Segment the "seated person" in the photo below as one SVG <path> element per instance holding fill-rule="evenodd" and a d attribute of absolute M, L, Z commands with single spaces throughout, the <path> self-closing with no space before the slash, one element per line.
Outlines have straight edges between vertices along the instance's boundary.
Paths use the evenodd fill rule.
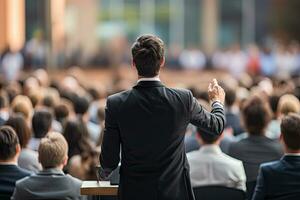
<path fill-rule="evenodd" d="M 187 158 L 189 162 L 190 167 L 190 171 L 191 183 L 193 187 L 202 186 L 214 185 L 218 185 L 245 190 L 246 190 L 245 181 L 246 183 L 246 178 L 244 168 L 242 162 L 231 157 L 223 153 L 222 152 L 219 146 L 220 142 L 222 136 L 212 136 L 205 133 L 198 129 L 197 132 L 197 139 L 201 146 L 199 150 L 191 152 L 187 154 Z"/>
<path fill-rule="evenodd" d="M 39 160 L 43 168 L 43 170 L 36 174 L 30 176 L 18 181 L 16 184 L 16 187 L 12 199 L 17 200 L 42 199 L 70 199 L 75 200 L 84 198 L 80 194 L 81 181 L 69 175 L 65 175 L 62 170 L 67 163 L 68 157 L 68 146 L 66 141 L 61 133 L 50 132 L 41 140 L 38 151 L 39 155 Z"/>
<path fill-rule="evenodd" d="M 242 110 L 242 115 L 244 124 L 248 134 L 245 138 L 241 139 L 240 141 L 231 143 L 229 149 L 229 155 L 239 160 L 243 161 L 243 163 L 245 170 L 247 182 L 250 181 L 255 181 L 257 177 L 260 164 L 267 162 L 276 160 L 280 159 L 283 154 L 283 150 L 282 147 L 278 141 L 275 141 L 265 136 L 265 131 L 268 124 L 271 118 L 270 110 L 268 102 L 257 96 L 253 96 L 244 103 Z"/>
<path fill-rule="evenodd" d="M 41 138 L 42 138 L 51 130 L 52 122 L 52 114 L 46 109 L 36 110 L 35 112 L 32 119 L 32 128 L 34 135 L 35 136 L 31 138 L 28 145 L 29 148 L 35 151 L 39 150 L 38 149 Z"/>
<path fill-rule="evenodd" d="M 5 199 L 4 195 L 5 196 L 9 199 L 13 192 L 15 187 L 15 182 L 18 180 L 30 175 L 30 172 L 21 168 L 17 166 L 17 163 L 21 150 L 17 134 L 15 132 L 11 127 L 7 126 L 1 126 L 0 129 L 0 200 Z"/>
<path fill-rule="evenodd" d="M 263 164 L 261 165 L 253 198 L 254 200 L 267 199 L 286 199 L 293 200 L 300 199 L 300 116 L 296 114 L 290 114 L 283 118 L 281 125 L 281 140 L 285 148 L 285 155 L 281 159 L 281 160 Z"/>

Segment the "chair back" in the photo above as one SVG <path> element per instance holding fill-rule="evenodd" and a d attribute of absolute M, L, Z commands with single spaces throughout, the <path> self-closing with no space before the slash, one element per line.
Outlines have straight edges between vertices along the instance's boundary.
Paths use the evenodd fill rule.
<path fill-rule="evenodd" d="M 201 186 L 193 188 L 193 189 L 195 197 L 196 200 L 212 200 L 216 199 L 229 200 L 244 200 L 246 199 L 246 195 L 244 191 L 238 189 L 226 187 L 224 186 Z"/>

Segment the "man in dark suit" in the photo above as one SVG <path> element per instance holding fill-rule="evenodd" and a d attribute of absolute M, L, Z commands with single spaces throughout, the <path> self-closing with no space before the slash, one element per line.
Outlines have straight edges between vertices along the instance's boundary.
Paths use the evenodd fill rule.
<path fill-rule="evenodd" d="M 11 127 L 7 126 L 1 126 L 0 129 L 0 200 L 9 199 L 13 192 L 15 188 L 15 185 L 16 181 L 30 175 L 30 172 L 20 168 L 17 165 L 18 158 L 20 154 L 21 148 L 19 142 L 18 137 L 15 132 Z"/>
<path fill-rule="evenodd" d="M 300 200 L 300 116 L 296 114 L 291 114 L 283 118 L 281 125 L 281 140 L 285 148 L 285 155 L 281 159 L 281 160 L 263 164 L 261 165 L 253 198 L 253 200 L 257 200 L 270 199 L 274 200 L 278 199 L 283 200 Z"/>
<path fill-rule="evenodd" d="M 106 179 L 112 171 L 117 167 L 120 160 L 120 149 L 121 151 L 121 160 L 119 194 L 119 199 L 126 200 L 173 200 L 177 199 L 184 200 L 192 200 L 194 197 L 190 183 L 189 172 L 189 168 L 184 148 L 184 135 L 187 125 L 191 123 L 200 128 L 202 131 L 212 135 L 217 135 L 222 133 L 225 121 L 223 104 L 225 96 L 224 90 L 220 87 L 215 79 L 210 85 L 208 93 L 212 104 L 212 113 L 207 112 L 197 101 L 188 90 L 172 89 L 165 86 L 159 81 L 159 72 L 165 62 L 163 42 L 158 37 L 151 35 L 143 35 L 136 40 L 132 47 L 132 65 L 136 68 L 139 78 L 137 85 L 130 90 L 119 93 L 108 97 L 105 114 L 106 118 L 105 123 L 105 131 L 101 150 L 100 161 L 101 168 L 99 172 L 100 178 Z"/>
<path fill-rule="evenodd" d="M 38 149 L 39 155 L 39 160 L 43 168 L 43 170 L 38 173 L 17 181 L 15 189 L 11 200 L 21 200 L 44 199 L 77 200 L 85 199 L 86 198 L 80 195 L 80 188 L 82 183 L 80 180 L 69 175 L 65 175 L 62 170 L 67 163 L 68 157 L 68 146 L 66 141 L 62 134 L 54 132 L 50 132 L 42 139 Z"/>

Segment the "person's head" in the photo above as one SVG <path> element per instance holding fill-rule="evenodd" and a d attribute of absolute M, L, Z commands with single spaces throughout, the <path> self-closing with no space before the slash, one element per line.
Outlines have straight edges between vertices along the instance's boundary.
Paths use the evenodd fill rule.
<path fill-rule="evenodd" d="M 88 141 L 88 134 L 85 128 L 81 122 L 77 120 L 71 120 L 66 122 L 63 134 L 69 146 L 69 157 L 72 157 L 73 155 L 80 154 L 85 151 L 89 150 L 90 147 Z"/>
<path fill-rule="evenodd" d="M 32 120 L 32 128 L 34 135 L 35 138 L 42 138 L 50 131 L 52 123 L 52 115 L 48 110 L 42 109 L 44 110 L 37 110 L 34 114 Z"/>
<path fill-rule="evenodd" d="M 264 100 L 258 96 L 253 96 L 244 102 L 244 103 L 242 107 L 242 112 L 243 122 L 245 127 L 249 134 L 254 135 L 259 135 L 264 134 L 265 129 L 271 119 L 271 110 L 269 105 L 267 101 Z"/>
<path fill-rule="evenodd" d="M 165 61 L 164 54 L 164 44 L 162 40 L 158 37 L 153 35 L 150 35 L 146 34 L 148 35 L 143 35 L 137 38 L 131 49 L 132 57 L 132 63 L 134 67 L 136 67 L 139 76 L 144 77 L 153 77 L 159 74 L 160 68 L 163 67 Z"/>
<path fill-rule="evenodd" d="M 219 143 L 222 137 L 222 135 L 212 135 L 208 133 L 207 133 L 199 128 L 197 130 L 197 134 L 198 142 L 202 144 L 202 145 L 215 144 L 219 145 Z"/>
<path fill-rule="evenodd" d="M 15 163 L 16 165 L 21 149 L 19 142 L 18 137 L 14 130 L 11 127 L 7 126 L 1 126 L 0 129 L 0 162 Z"/>
<path fill-rule="evenodd" d="M 278 111 L 279 115 L 283 115 L 284 116 L 290 113 L 299 113 L 300 111 L 300 105 L 299 101 L 296 96 L 289 94 L 287 94 L 280 97 L 278 104 Z"/>
<path fill-rule="evenodd" d="M 22 113 L 25 118 L 27 122 L 31 120 L 33 109 L 33 108 L 32 104 L 30 100 L 27 96 L 19 95 L 13 99 L 11 106 L 12 111 L 15 113 Z"/>
<path fill-rule="evenodd" d="M 229 107 L 233 106 L 235 102 L 236 98 L 236 93 L 234 89 L 229 89 L 229 88 L 225 90 L 226 95 L 225 98 L 225 105 Z"/>
<path fill-rule="evenodd" d="M 68 116 L 69 115 L 69 111 L 68 107 L 64 104 L 60 104 L 56 106 L 55 105 L 54 110 L 56 120 L 61 122 L 65 120 Z"/>
<path fill-rule="evenodd" d="M 281 126 L 281 138 L 285 146 L 287 153 L 300 152 L 300 116 L 297 114 L 291 113 L 293 114 L 289 114 L 282 119 Z"/>
<path fill-rule="evenodd" d="M 277 117 L 277 110 L 280 97 L 280 96 L 275 94 L 269 97 L 269 101 L 271 109 L 275 116 L 273 117 Z"/>
<path fill-rule="evenodd" d="M 39 157 L 39 161 L 44 169 L 52 168 L 56 168 L 63 169 L 63 167 L 67 164 L 68 156 L 68 145 L 65 139 L 62 134 L 54 132 L 49 132 L 41 141 L 38 150 Z"/>
<path fill-rule="evenodd" d="M 6 126 L 7 125 L 13 128 L 15 131 L 18 137 L 20 144 L 21 148 L 26 148 L 31 137 L 31 133 L 30 129 L 27 124 L 26 121 L 23 116 L 19 114 L 11 116 L 6 122 Z"/>
<path fill-rule="evenodd" d="M 73 103 L 74 105 L 74 110 L 76 114 L 80 115 L 84 115 L 86 112 L 87 114 L 87 112 L 89 108 L 89 102 L 87 98 L 78 96 L 78 97 L 75 98 Z"/>

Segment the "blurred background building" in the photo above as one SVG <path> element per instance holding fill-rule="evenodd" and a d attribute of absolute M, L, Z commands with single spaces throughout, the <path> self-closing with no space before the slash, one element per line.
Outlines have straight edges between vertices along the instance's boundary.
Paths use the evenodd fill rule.
<path fill-rule="evenodd" d="M 218 51 L 240 46 L 245 49 L 250 44 L 255 44 L 261 47 L 271 47 L 275 42 L 289 43 L 300 39 L 299 17 L 300 1 L 296 0 L 187 0 L 79 0 L 0 0 L 0 52 L 6 52 L 8 47 L 15 50 L 22 51 L 25 56 L 25 66 L 33 67 L 62 67 L 75 65 L 104 66 L 114 66 L 128 61 L 130 53 L 129 48 L 133 40 L 142 33 L 151 33 L 159 35 L 165 42 L 168 49 L 167 53 L 170 59 L 169 63 L 176 62 L 186 63 L 180 60 L 180 55 L 184 50 L 188 50 L 184 55 L 197 57 L 199 67 L 202 55 L 209 56 Z M 211 62 L 206 60 L 204 65 L 209 66 Z M 188 65 L 192 66 L 194 61 L 188 61 Z M 201 49 L 201 53 L 196 51 Z M 172 58 L 176 58 L 175 62 Z"/>

